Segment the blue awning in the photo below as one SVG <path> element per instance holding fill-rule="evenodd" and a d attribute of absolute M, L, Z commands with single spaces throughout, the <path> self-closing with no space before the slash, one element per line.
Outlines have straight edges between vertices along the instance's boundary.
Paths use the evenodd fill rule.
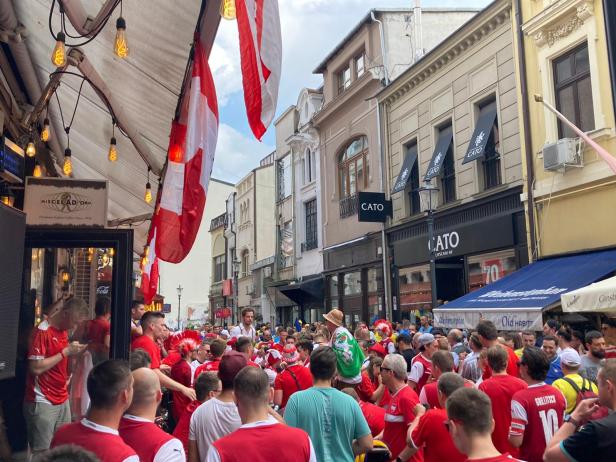
<path fill-rule="evenodd" d="M 561 294 L 587 285 L 603 278 L 616 270 L 616 250 L 601 251 L 541 260 L 526 266 L 500 280 L 439 307 L 434 312 L 436 326 L 454 328 L 474 328 L 481 318 L 492 320 L 499 330 L 541 330 L 542 322 L 541 315 L 542 311 L 559 303 Z"/>

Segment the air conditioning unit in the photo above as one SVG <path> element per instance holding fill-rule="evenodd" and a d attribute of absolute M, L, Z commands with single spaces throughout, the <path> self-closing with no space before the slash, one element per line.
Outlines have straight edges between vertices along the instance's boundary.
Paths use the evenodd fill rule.
<path fill-rule="evenodd" d="M 544 170 L 549 171 L 564 171 L 568 167 L 583 167 L 581 144 L 578 139 L 570 138 L 563 138 L 554 143 L 546 144 L 543 148 L 543 156 Z"/>

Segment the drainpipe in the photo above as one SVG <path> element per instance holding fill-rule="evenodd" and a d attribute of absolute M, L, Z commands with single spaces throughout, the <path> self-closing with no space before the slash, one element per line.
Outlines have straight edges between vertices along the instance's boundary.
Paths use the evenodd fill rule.
<path fill-rule="evenodd" d="M 385 303 L 385 307 L 386 319 L 393 321 L 393 315 L 391 299 L 391 275 L 389 261 L 389 255 L 385 229 L 386 229 L 386 223 L 381 223 L 381 239 L 383 275 L 383 279 Z M 386 200 L 389 195 L 385 190 L 385 186 L 386 182 L 385 177 L 385 155 L 382 141 L 381 112 L 382 106 L 377 100 L 377 142 L 379 147 L 380 157 L 380 190 L 385 194 Z"/>
<path fill-rule="evenodd" d="M 384 31 L 383 23 L 376 18 L 374 10 L 370 11 L 372 21 L 373 21 L 379 24 L 380 39 L 381 45 L 381 49 L 382 57 L 384 72 L 384 80 L 385 86 L 389 85 L 388 66 L 388 62 L 386 50 Z"/>
<path fill-rule="evenodd" d="M 534 182 L 534 171 L 532 141 L 530 122 L 528 115 L 529 113 L 528 100 L 527 75 L 525 57 L 525 48 L 522 28 L 521 5 L 521 0 L 516 0 L 516 5 L 515 22 L 517 31 L 518 67 L 520 72 L 521 112 L 523 116 L 523 121 L 525 152 L 525 159 L 527 168 L 526 177 L 527 203 L 530 246 L 531 255 L 530 260 L 531 264 L 536 255 L 535 223 L 533 186 Z"/>
<path fill-rule="evenodd" d="M 415 6 L 413 9 L 413 17 L 415 25 L 415 54 L 414 59 L 418 60 L 422 57 L 424 53 L 423 49 L 421 13 L 422 12 L 420 2 L 420 0 L 415 0 Z"/>

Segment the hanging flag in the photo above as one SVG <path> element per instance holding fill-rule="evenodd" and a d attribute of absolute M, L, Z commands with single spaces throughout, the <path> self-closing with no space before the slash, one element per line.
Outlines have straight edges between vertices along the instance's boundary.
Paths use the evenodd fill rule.
<path fill-rule="evenodd" d="M 215 88 L 207 58 L 197 35 L 195 35 L 194 56 L 192 64 L 191 79 L 182 102 L 179 120 L 173 122 L 170 136 L 169 157 L 160 204 L 156 213 L 156 254 L 161 260 L 173 263 L 181 262 L 190 251 L 195 240 L 201 221 L 214 159 L 218 130 L 218 110 Z"/>
<path fill-rule="evenodd" d="M 281 70 L 282 52 L 282 45 L 280 21 L 277 0 L 236 0 L 236 12 L 238 25 L 244 95 L 249 124 L 257 139 L 261 139 L 274 117 L 276 108 Z"/>
<path fill-rule="evenodd" d="M 153 220 L 149 233 L 148 242 L 142 262 L 142 274 L 141 289 L 145 304 L 151 304 L 153 299 L 157 292 L 159 273 L 159 268 L 158 259 L 156 255 L 156 228 L 155 223 Z"/>

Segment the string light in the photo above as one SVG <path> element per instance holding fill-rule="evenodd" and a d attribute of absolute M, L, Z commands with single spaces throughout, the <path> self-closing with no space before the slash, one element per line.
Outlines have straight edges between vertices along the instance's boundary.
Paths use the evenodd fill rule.
<path fill-rule="evenodd" d="M 220 9 L 221 7 L 220 13 L 222 17 L 227 20 L 232 20 L 236 19 L 236 9 L 235 0 L 222 0 Z"/>
<path fill-rule="evenodd" d="M 66 148 L 64 152 L 64 156 L 63 171 L 65 175 L 70 176 L 73 170 L 72 165 L 72 154 L 70 148 Z"/>
<path fill-rule="evenodd" d="M 30 136 L 29 140 L 26 147 L 25 152 L 28 157 L 34 157 L 36 154 L 36 147 L 34 143 L 34 140 L 32 136 Z"/>
<path fill-rule="evenodd" d="M 117 160 L 118 156 L 116 144 L 116 139 L 117 138 L 113 137 L 110 140 L 110 144 L 108 154 L 108 159 L 110 162 L 114 162 Z"/>
<path fill-rule="evenodd" d="M 33 177 L 34 177 L 38 178 L 42 176 L 42 169 L 40 165 L 38 164 L 36 164 L 33 170 Z"/>
<path fill-rule="evenodd" d="M 56 43 L 54 48 L 52 52 L 51 61 L 56 67 L 62 67 L 66 65 L 66 54 L 65 45 L 66 37 L 63 32 L 59 32 L 56 37 Z"/>
<path fill-rule="evenodd" d="M 152 197 L 151 184 L 149 178 L 150 173 L 151 169 L 152 168 L 148 167 L 147 180 L 144 198 L 145 202 L 149 204 L 152 202 Z"/>
<path fill-rule="evenodd" d="M 114 248 L 109 248 L 108 253 L 110 257 L 113 257 L 115 255 L 115 251 Z"/>
<path fill-rule="evenodd" d="M 42 142 L 47 142 L 50 138 L 50 122 L 48 118 L 46 117 L 43 124 L 43 128 L 41 132 L 40 138 Z"/>
<path fill-rule="evenodd" d="M 116 34 L 114 44 L 114 53 L 119 57 L 123 59 L 128 56 L 129 52 L 126 35 L 126 22 L 121 15 L 116 22 Z"/>

